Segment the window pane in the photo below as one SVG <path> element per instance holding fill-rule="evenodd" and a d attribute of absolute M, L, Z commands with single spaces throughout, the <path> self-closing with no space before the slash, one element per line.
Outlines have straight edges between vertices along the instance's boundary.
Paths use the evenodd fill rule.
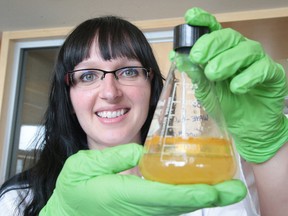
<path fill-rule="evenodd" d="M 18 86 L 16 98 L 16 110 L 13 136 L 11 140 L 12 144 L 11 158 L 9 168 L 9 177 L 23 170 L 24 162 L 25 158 L 28 161 L 33 158 L 32 152 L 35 146 L 31 145 L 36 133 L 43 131 L 43 126 L 41 126 L 42 121 L 47 105 L 48 100 L 51 76 L 53 71 L 56 55 L 58 51 L 59 47 L 51 47 L 53 48 L 29 49 L 23 49 L 21 55 L 21 65 L 19 69 Z"/>

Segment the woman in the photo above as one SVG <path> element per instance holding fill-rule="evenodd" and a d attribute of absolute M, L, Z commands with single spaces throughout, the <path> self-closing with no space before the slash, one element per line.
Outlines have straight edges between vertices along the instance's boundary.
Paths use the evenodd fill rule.
<path fill-rule="evenodd" d="M 120 108 L 114 100 L 118 100 L 104 96 L 103 101 L 107 101 L 96 110 L 91 114 L 98 118 L 106 112 L 119 111 L 123 111 L 125 115 L 130 112 L 126 121 L 131 121 L 131 128 L 125 128 L 126 132 L 122 131 L 112 136 L 113 131 L 109 130 L 107 135 L 98 141 L 105 146 L 106 142 L 112 142 L 112 145 L 118 145 L 110 139 L 128 135 L 127 140 L 123 140 L 123 143 L 128 143 L 134 140 L 134 142 L 143 143 L 160 93 L 163 85 L 162 78 L 157 64 L 151 49 L 142 32 L 126 21 L 113 17 L 105 17 L 89 20 L 83 23 L 67 38 L 60 51 L 55 68 L 48 108 L 46 112 L 45 120 L 44 124 L 46 129 L 40 157 L 36 165 L 29 170 L 15 177 L 13 181 L 22 183 L 14 187 L 27 188 L 27 185 L 33 185 L 31 189 L 34 195 L 32 203 L 26 207 L 25 212 L 30 215 L 38 214 L 40 210 L 45 204 L 53 191 L 57 177 L 66 159 L 71 155 L 82 149 L 101 149 L 101 146 L 94 146 L 97 139 L 82 129 L 81 122 L 88 131 L 95 130 L 105 131 L 105 121 L 101 126 L 95 125 L 86 125 L 84 117 L 77 118 L 78 108 L 82 109 L 81 104 L 88 107 L 83 109 L 94 109 L 88 106 L 93 102 L 95 96 L 90 93 L 85 88 L 75 87 L 69 88 L 74 84 L 64 82 L 66 72 L 82 68 L 104 68 L 105 61 L 115 61 L 112 59 L 119 58 L 115 62 L 115 67 L 140 66 L 147 69 L 147 76 L 142 83 L 142 88 L 137 88 L 137 82 L 133 85 L 127 88 L 132 95 L 136 89 L 137 91 L 131 100 L 128 96 L 122 103 Z M 85 61 L 84 60 L 90 57 L 99 59 L 102 63 Z M 131 107 L 134 99 L 139 103 L 135 109 Z M 112 75 L 105 75 L 105 81 L 111 79 Z M 109 120 L 109 118 L 103 117 L 103 121 Z M 102 92 L 109 94 L 110 90 Z M 97 37 L 97 44 L 95 44 L 95 37 Z M 91 46 L 94 51 L 89 52 Z M 137 116 L 142 116 L 141 121 Z M 117 82 L 117 80 L 111 80 L 111 82 Z M 28 196 L 24 192 L 23 196 Z M 139 92 L 143 90 L 147 92 Z M 145 110 L 144 114 L 141 110 Z M 137 99 L 142 94 L 144 95 Z"/>
<path fill-rule="evenodd" d="M 212 186 L 206 185 L 183 185 L 179 186 L 162 184 L 141 179 L 136 166 L 142 153 L 142 146 L 134 143 L 143 144 L 162 88 L 162 77 L 149 44 L 140 30 L 127 21 L 114 17 L 102 17 L 86 21 L 78 26 L 68 37 L 61 48 L 57 61 L 55 69 L 49 103 L 45 118 L 45 135 L 40 155 L 34 166 L 5 183 L 2 187 L 0 205 L 6 215 L 15 215 L 14 209 L 19 215 L 75 215 L 177 215 L 195 211 L 202 208 L 229 205 L 239 201 L 245 197 L 246 193 L 245 188 L 241 182 L 236 180 L 229 181 Z M 243 204 L 222 208 L 220 215 L 231 208 L 241 213 L 246 212 Z M 194 9 L 195 14 L 207 14 L 201 11 Z M 232 131 L 237 139 L 238 132 Z M 15 210 L 15 203 L 19 205 Z M 233 124 L 233 120 L 227 123 Z M 118 175 L 118 173 L 129 175 Z M 195 212 L 190 215 L 199 214 Z"/>

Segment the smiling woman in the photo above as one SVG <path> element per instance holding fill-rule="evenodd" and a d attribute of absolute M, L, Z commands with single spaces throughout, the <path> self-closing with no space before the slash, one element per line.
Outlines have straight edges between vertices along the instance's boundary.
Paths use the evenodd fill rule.
<path fill-rule="evenodd" d="M 100 149 L 116 145 L 134 142 L 141 144 L 145 139 L 155 107 L 163 85 L 163 79 L 151 48 L 145 36 L 137 27 L 126 21 L 116 17 L 108 16 L 88 20 L 77 27 L 73 33 L 66 39 L 60 50 L 53 75 L 51 92 L 44 122 L 45 130 L 44 138 L 41 142 L 42 146 L 39 160 L 33 167 L 14 177 L 12 181 L 19 181 L 18 187 L 22 189 L 24 200 L 32 194 L 32 198 L 36 203 L 32 202 L 26 206 L 20 205 L 20 209 L 25 208 L 28 214 L 38 214 L 43 205 L 51 195 L 60 171 L 66 159 L 77 151 L 85 149 Z M 91 76 L 86 74 L 79 77 L 79 73 L 74 71 L 87 68 L 99 68 L 97 73 L 103 73 L 103 77 L 95 80 L 95 73 Z M 92 79 L 94 84 L 87 86 L 79 86 L 79 82 L 85 84 Z M 65 77 L 68 73 L 72 82 L 65 83 Z M 46 177 L 43 170 L 51 170 Z M 31 185 L 30 191 L 26 191 L 27 185 Z M 33 176 L 39 174 L 39 179 Z M 129 43 L 120 43 L 125 40 Z M 87 28 L 92 30 L 87 32 Z M 46 162 L 49 157 L 49 163 Z"/>
<path fill-rule="evenodd" d="M 75 83 L 70 89 L 70 96 L 73 109 L 81 126 L 84 130 L 87 136 L 88 145 L 90 149 L 101 149 L 108 146 L 115 146 L 121 143 L 143 143 L 143 137 L 140 132 L 146 120 L 150 104 L 151 87 L 150 86 L 151 78 L 148 79 L 148 73 L 143 70 L 141 62 L 137 60 L 120 57 L 107 61 L 103 60 L 99 52 L 93 45 L 88 58 L 78 64 L 75 68 L 90 68 L 99 67 L 109 71 L 114 70 L 122 73 L 124 67 L 126 72 L 128 67 L 130 72 L 132 68 L 141 74 L 134 79 L 134 73 L 132 78 L 128 78 L 122 74 L 118 74 L 117 78 L 112 74 L 107 74 L 104 79 L 99 78 L 98 80 L 95 78 L 90 79 L 91 84 L 87 85 L 88 81 L 80 81 Z M 72 80 L 78 80 L 76 75 Z"/>
<path fill-rule="evenodd" d="M 218 89 L 221 94 L 222 107 L 231 112 L 225 112 L 229 126 L 237 142 L 246 144 L 239 148 L 244 157 L 245 147 L 252 145 L 249 157 L 263 146 L 264 154 L 256 155 L 257 159 L 267 155 L 265 146 L 275 146 L 282 149 L 268 155 L 273 158 L 262 164 L 251 163 L 241 160 L 243 167 L 240 171 L 241 180 L 232 180 L 213 185 L 169 185 L 142 179 L 137 169 L 138 162 L 143 153 L 142 145 L 145 139 L 163 84 L 163 80 L 150 45 L 142 32 L 134 25 L 120 18 L 112 16 L 106 16 L 85 21 L 75 28 L 67 37 L 59 52 L 54 70 L 48 106 L 44 119 L 45 131 L 40 143 L 40 154 L 31 168 L 15 176 L 3 184 L 0 191 L 0 208 L 6 215 L 64 215 L 180 215 L 184 213 L 191 215 L 259 215 L 255 208 L 258 199 L 251 200 L 253 190 L 246 191 L 246 185 L 249 187 L 255 183 L 244 180 L 253 178 L 244 165 L 252 166 L 257 172 L 257 185 L 261 190 L 262 211 L 278 211 L 287 212 L 284 205 L 275 204 L 275 200 L 285 200 L 287 186 L 285 173 L 286 166 L 277 167 L 277 170 L 270 165 L 276 160 L 286 161 L 287 144 L 282 147 L 287 137 L 286 122 L 279 107 L 259 106 L 264 104 L 276 105 L 265 99 L 266 89 L 276 89 L 280 97 L 269 97 L 268 100 L 277 100 L 277 104 L 282 102 L 285 86 L 285 79 L 280 79 L 276 88 L 274 82 L 265 82 L 270 88 L 261 88 L 261 93 L 252 99 L 250 94 L 245 94 L 238 97 L 230 93 L 227 83 L 230 79 L 217 82 Z M 200 56 L 205 54 L 216 55 L 215 60 L 225 57 L 226 64 L 218 64 L 226 72 L 237 56 L 237 65 L 245 64 L 245 59 L 240 57 L 258 52 L 256 56 L 266 56 L 261 48 L 253 49 L 252 45 L 238 32 L 220 28 L 206 37 L 206 42 L 199 42 L 197 51 Z M 262 114 L 261 110 L 266 111 L 272 119 L 265 118 L 267 126 L 257 127 L 257 131 L 269 136 L 273 132 L 278 138 L 253 140 L 263 136 L 251 136 L 251 118 L 250 113 Z M 245 76 L 248 83 L 252 82 L 249 74 L 258 74 L 264 71 L 272 75 L 279 74 L 276 78 L 283 78 L 283 69 L 271 59 L 265 58 L 264 64 L 257 65 Z M 228 48 L 223 50 L 218 42 L 224 39 L 223 34 L 230 38 L 243 39 L 248 47 L 243 56 L 241 46 L 223 43 Z M 202 14 L 209 18 L 208 26 L 220 26 L 212 15 L 196 8 L 191 12 L 201 16 L 191 20 L 195 22 L 203 22 Z M 265 177 L 261 178 L 263 173 L 275 174 L 278 170 L 277 187 L 275 192 Z M 123 82 L 128 76 L 146 73 L 145 79 L 137 79 L 137 85 L 131 80 Z M 207 51 L 212 40 L 217 49 Z M 230 48 L 237 51 L 238 55 L 228 55 Z M 261 70 L 262 65 L 276 69 L 274 70 Z M 91 81 L 91 85 L 78 87 L 79 82 L 83 84 Z M 255 118 L 254 123 L 261 123 L 263 118 Z M 269 124 L 276 119 L 282 124 Z M 253 107 L 253 103 L 258 103 L 257 110 Z M 238 112 L 246 114 L 241 117 L 237 116 Z M 118 175 L 124 171 L 129 175 Z M 239 126 L 238 119 L 244 124 Z M 264 145 L 266 141 L 270 141 L 269 145 Z M 219 205 L 222 208 L 211 208 Z M 247 140 L 243 135 L 249 135 Z M 258 85 L 255 89 L 259 93 Z M 277 199 L 273 198 L 276 193 Z"/>

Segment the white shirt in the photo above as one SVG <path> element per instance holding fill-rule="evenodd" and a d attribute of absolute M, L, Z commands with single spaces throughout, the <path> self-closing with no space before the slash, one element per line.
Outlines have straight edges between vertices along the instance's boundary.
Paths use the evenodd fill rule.
<path fill-rule="evenodd" d="M 259 209 L 257 192 L 255 186 L 253 173 L 250 165 L 244 161 L 243 162 L 238 155 L 239 169 L 237 174 L 237 178 L 241 179 L 246 185 L 248 189 L 248 193 L 245 199 L 238 203 L 229 206 L 223 207 L 218 207 L 203 209 L 190 213 L 181 215 L 184 216 L 260 216 Z M 17 207 L 19 202 L 19 193 L 26 192 L 27 189 L 23 189 L 21 190 L 11 190 L 3 195 L 0 199 L 0 216 L 20 216 L 23 214 L 19 214 Z M 31 197 L 29 194 L 25 200 L 29 200 Z"/>
<path fill-rule="evenodd" d="M 181 215 L 184 216 L 260 216 L 260 213 L 258 200 L 258 196 L 255 183 L 254 177 L 251 166 L 239 157 L 239 161 L 242 160 L 239 164 L 239 169 L 238 178 L 242 180 L 246 185 L 248 189 L 248 192 L 246 198 L 242 200 L 242 201 L 235 204 L 223 207 L 220 207 L 203 209 L 187 214 Z"/>
<path fill-rule="evenodd" d="M 0 216 L 21 216 L 24 209 L 23 210 L 24 205 L 22 205 L 21 204 L 20 209 L 18 207 L 21 195 L 23 196 L 25 194 L 30 190 L 28 189 L 12 189 L 4 194 L 0 199 Z M 26 199 L 28 202 L 31 198 L 31 194 L 30 192 L 26 198 Z"/>

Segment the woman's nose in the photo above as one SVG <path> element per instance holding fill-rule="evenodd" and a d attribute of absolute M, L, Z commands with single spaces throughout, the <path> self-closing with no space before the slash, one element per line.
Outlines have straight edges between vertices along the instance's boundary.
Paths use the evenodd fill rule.
<path fill-rule="evenodd" d="M 99 97 L 106 100 L 114 100 L 119 97 L 122 96 L 122 92 L 123 93 L 120 87 L 118 82 L 113 74 L 106 74 L 104 79 L 100 81 L 100 90 Z"/>

